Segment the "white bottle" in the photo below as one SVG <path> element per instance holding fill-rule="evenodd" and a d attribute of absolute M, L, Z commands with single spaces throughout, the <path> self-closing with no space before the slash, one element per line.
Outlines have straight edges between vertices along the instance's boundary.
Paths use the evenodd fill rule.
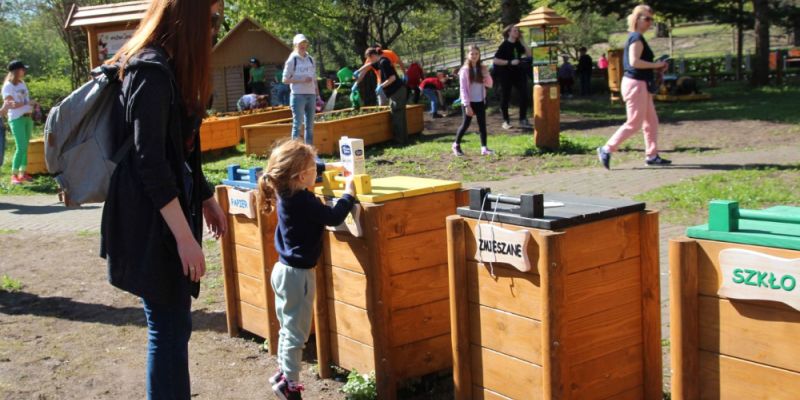
<path fill-rule="evenodd" d="M 364 143 L 363 139 L 355 138 L 350 138 L 343 136 L 339 142 L 339 148 L 341 160 L 348 174 L 359 175 L 366 174 L 365 164 Z"/>

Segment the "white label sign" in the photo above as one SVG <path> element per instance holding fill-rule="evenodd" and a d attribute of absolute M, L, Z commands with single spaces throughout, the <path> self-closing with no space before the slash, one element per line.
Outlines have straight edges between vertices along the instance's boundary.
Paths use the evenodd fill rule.
<path fill-rule="evenodd" d="M 328 230 L 336 232 L 347 232 L 358 238 L 363 237 L 363 231 L 361 221 L 361 204 L 355 204 L 343 223 L 335 227 L 327 227 Z M 333 207 L 339 199 L 337 198 L 326 202 L 328 206 Z"/>
<path fill-rule="evenodd" d="M 741 249 L 725 249 L 720 252 L 719 259 L 724 281 L 718 291 L 719 295 L 734 299 L 765 300 L 781 302 L 795 309 L 800 311 L 800 288 L 797 283 L 800 278 L 800 259 L 787 259 L 773 256 L 754 251 Z"/>
<path fill-rule="evenodd" d="M 505 263 L 510 265 L 523 272 L 527 272 L 531 270 L 530 260 L 527 251 L 527 247 L 530 236 L 529 231 L 514 231 L 487 224 L 477 224 L 475 232 L 477 249 L 475 258 L 483 263 Z"/>
<path fill-rule="evenodd" d="M 101 62 L 113 58 L 122 46 L 132 37 L 135 30 L 124 30 L 120 31 L 98 33 L 98 57 Z"/>
<path fill-rule="evenodd" d="M 256 218 L 255 193 L 252 191 L 244 191 L 233 188 L 231 188 L 228 192 L 229 213 L 235 215 L 237 214 L 246 216 L 251 219 Z"/>

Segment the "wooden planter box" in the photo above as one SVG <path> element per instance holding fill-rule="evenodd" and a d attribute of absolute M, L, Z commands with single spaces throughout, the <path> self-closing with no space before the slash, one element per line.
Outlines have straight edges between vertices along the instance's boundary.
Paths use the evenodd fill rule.
<path fill-rule="evenodd" d="M 624 73 L 623 66 L 623 50 L 608 50 L 608 84 L 612 102 L 615 101 L 621 101 L 621 81 Z"/>
<path fill-rule="evenodd" d="M 783 214 L 795 217 L 795 223 L 761 221 L 741 219 L 723 229 L 715 227 L 714 205 L 712 201 L 709 225 L 689 228 L 687 234 L 693 238 L 671 239 L 669 246 L 670 274 L 670 326 L 672 381 L 672 398 L 680 400 L 709 399 L 749 399 L 780 400 L 797 399 L 800 394 L 800 315 L 800 286 L 792 283 L 800 280 L 800 270 L 797 263 L 788 261 L 800 259 L 800 226 L 796 222 L 800 215 L 799 207 L 775 207 L 766 211 L 770 214 Z M 771 279 L 769 256 L 787 259 L 790 271 L 775 275 Z M 757 263 L 739 258 L 729 265 L 720 258 L 722 251 L 726 256 L 743 251 L 758 253 Z M 795 301 L 795 308 L 771 298 L 772 293 Z M 725 270 L 742 269 L 741 281 L 734 280 L 736 275 L 726 277 Z M 737 207 L 729 209 L 732 216 L 740 213 Z M 753 277 L 747 270 L 759 271 Z"/>
<path fill-rule="evenodd" d="M 366 145 L 381 143 L 389 141 L 393 138 L 388 108 L 372 107 L 362 107 L 362 109 L 382 110 L 373 113 L 336 120 L 314 123 L 314 145 L 321 154 L 335 154 L 338 150 L 338 141 L 343 136 L 355 137 L 364 139 Z M 246 150 L 246 154 L 261 156 L 268 154 L 276 141 L 287 139 L 291 137 L 292 119 L 281 120 L 244 127 L 244 135 Z M 424 129 L 422 105 L 409 105 L 406 112 L 409 135 L 421 133 Z"/>
<path fill-rule="evenodd" d="M 361 219 L 364 235 L 359 238 L 347 232 L 325 232 L 322 261 L 317 271 L 317 299 L 315 307 L 317 351 L 321 377 L 329 377 L 331 363 L 350 371 L 355 369 L 362 373 L 376 372 L 379 399 L 395 399 L 398 381 L 446 369 L 451 366 L 451 360 L 445 219 L 457 206 L 460 183 L 419 178 L 393 177 L 372 180 L 373 195 L 358 195 L 362 209 Z M 338 195 L 342 193 L 317 188 L 317 194 Z"/>
<path fill-rule="evenodd" d="M 240 330 L 244 330 L 269 340 L 269 354 L 276 354 L 280 326 L 276 315 L 273 292 L 270 281 L 271 271 L 279 258 L 273 244 L 275 227 L 277 222 L 275 213 L 256 212 L 256 218 L 230 214 L 229 194 L 234 188 L 224 185 L 216 187 L 217 200 L 228 217 L 228 230 L 221 240 L 222 266 L 224 277 L 224 283 L 228 332 L 232 336 L 237 336 Z"/>
<path fill-rule="evenodd" d="M 494 200 L 486 201 L 481 189 L 472 189 L 469 207 L 459 207 L 457 216 L 448 217 L 447 221 L 455 399 L 662 399 L 658 247 L 658 213 L 644 211 L 644 204 L 545 194 L 544 200 L 565 203 L 546 214 L 530 210 L 533 219 L 514 215 L 540 199 L 527 203 L 521 199 L 517 211 L 504 204 L 496 216 Z M 483 264 L 479 261 L 476 228 L 480 216 L 482 223 L 514 231 L 515 237 L 528 237 L 527 248 L 520 242 L 530 261 L 530 271 L 499 262 Z"/>
<path fill-rule="evenodd" d="M 29 141 L 28 154 L 28 163 L 26 172 L 30 174 L 47 174 L 48 172 L 46 165 L 44 151 L 44 139 L 37 139 Z"/>
<path fill-rule="evenodd" d="M 283 119 L 292 117 L 291 110 L 287 107 L 273 107 L 261 112 L 243 115 L 227 116 L 224 113 L 222 116 L 204 120 L 200 130 L 202 151 L 206 151 L 232 147 L 236 147 L 243 137 L 243 126 Z"/>

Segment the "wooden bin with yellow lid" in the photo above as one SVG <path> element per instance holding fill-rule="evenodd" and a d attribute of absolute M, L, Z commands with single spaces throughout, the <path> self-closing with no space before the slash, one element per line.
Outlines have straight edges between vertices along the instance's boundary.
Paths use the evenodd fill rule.
<path fill-rule="evenodd" d="M 327 231 L 324 235 L 324 248 L 317 274 L 317 298 L 315 308 L 317 351 L 321 378 L 330 377 L 330 364 L 364 373 L 375 371 L 379 399 L 395 399 L 398 381 L 450 368 L 452 364 L 450 332 L 447 253 L 446 217 L 454 212 L 458 204 L 461 186 L 459 182 L 409 177 L 393 177 L 373 179 L 361 174 L 356 180 L 361 238 L 351 231 Z M 325 201 L 342 195 L 340 184 L 331 173 L 326 173 L 322 187 L 316 187 L 316 194 Z"/>

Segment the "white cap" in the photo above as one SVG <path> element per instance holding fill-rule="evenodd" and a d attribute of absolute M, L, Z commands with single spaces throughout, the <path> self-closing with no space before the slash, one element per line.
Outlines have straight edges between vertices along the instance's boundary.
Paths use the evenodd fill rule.
<path fill-rule="evenodd" d="M 308 39 L 302 34 L 298 34 L 294 36 L 293 41 L 293 45 L 296 46 L 301 43 L 304 42 L 308 42 Z"/>

